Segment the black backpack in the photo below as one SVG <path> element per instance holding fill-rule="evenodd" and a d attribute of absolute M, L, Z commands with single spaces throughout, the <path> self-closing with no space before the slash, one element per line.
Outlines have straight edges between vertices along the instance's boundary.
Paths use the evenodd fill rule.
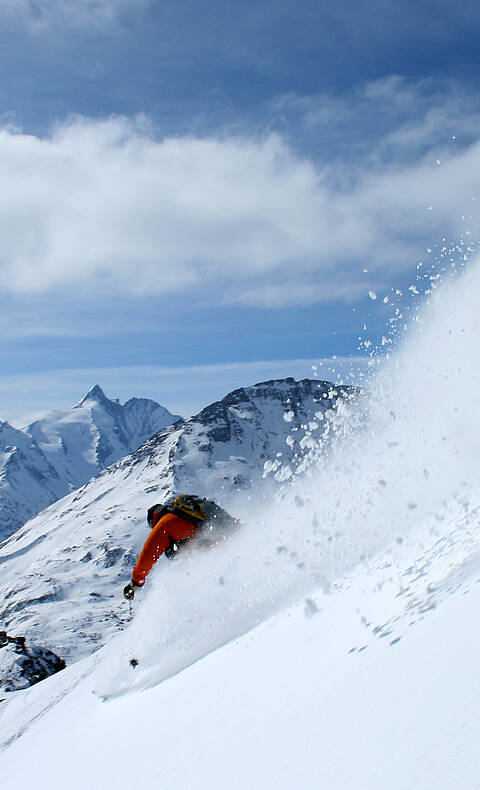
<path fill-rule="evenodd" d="M 240 526 L 240 522 L 213 501 L 193 495 L 183 494 L 164 504 L 155 504 L 147 510 L 147 522 L 152 529 L 154 515 L 158 514 L 160 519 L 169 512 L 196 525 L 200 533 L 199 546 L 205 548 L 224 540 L 230 534 Z M 191 539 L 185 541 L 175 542 L 165 550 L 165 555 L 169 558 L 175 557 L 178 547 Z"/>

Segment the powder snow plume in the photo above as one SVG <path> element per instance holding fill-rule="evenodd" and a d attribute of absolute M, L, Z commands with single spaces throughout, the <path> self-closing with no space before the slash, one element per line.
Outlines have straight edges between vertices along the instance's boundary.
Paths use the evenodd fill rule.
<path fill-rule="evenodd" d="M 442 285 L 409 326 L 403 342 L 371 381 L 367 393 L 340 408 L 328 427 L 335 437 L 330 450 L 318 452 L 315 463 L 259 513 L 253 496 L 242 504 L 243 529 L 229 541 L 208 552 L 186 552 L 171 563 L 160 560 L 135 604 L 136 610 L 131 626 L 106 647 L 94 684 L 105 694 L 150 686 L 175 673 L 225 643 L 242 634 L 318 586 L 327 592 L 339 577 L 394 543 L 398 546 L 412 532 L 440 535 L 448 523 L 479 503 L 477 451 L 480 437 L 479 378 L 480 332 L 476 296 L 480 289 L 480 264 Z M 134 670 L 129 663 L 133 657 L 139 662 Z"/>

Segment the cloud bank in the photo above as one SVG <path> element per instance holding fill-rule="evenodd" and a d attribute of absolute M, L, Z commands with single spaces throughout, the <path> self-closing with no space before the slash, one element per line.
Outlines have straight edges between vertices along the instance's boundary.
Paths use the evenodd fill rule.
<path fill-rule="evenodd" d="M 456 129 L 471 136 L 461 145 L 452 145 L 452 122 L 446 105 L 427 107 L 423 117 L 387 130 L 376 148 L 353 163 L 302 155 L 279 133 L 158 138 L 145 118 L 73 119 L 57 126 L 49 138 L 40 138 L 5 127 L 0 130 L 0 179 L 9 186 L 0 193 L 0 278 L 2 290 L 16 294 L 45 293 L 74 288 L 79 295 L 115 291 L 140 295 L 181 293 L 196 300 L 216 298 L 222 303 L 279 306 L 336 301 L 354 302 L 371 288 L 386 289 L 403 273 L 413 271 L 426 246 L 438 237 L 462 233 L 475 215 L 480 164 L 480 143 L 473 139 L 473 115 L 468 113 Z M 385 102 L 385 90 L 392 94 L 392 85 L 375 83 L 369 89 L 374 101 Z M 337 119 L 346 115 L 347 107 L 327 105 L 323 110 Z M 312 120 L 313 104 L 306 101 L 309 123 L 319 123 L 318 116 Z M 390 159 L 384 155 L 388 146 L 398 149 Z M 412 101 L 405 90 L 396 102 Z M 445 135 L 440 135 L 442 114 L 445 119 Z M 429 134 L 435 147 L 425 146 Z M 408 151 L 407 162 L 397 151 Z"/>

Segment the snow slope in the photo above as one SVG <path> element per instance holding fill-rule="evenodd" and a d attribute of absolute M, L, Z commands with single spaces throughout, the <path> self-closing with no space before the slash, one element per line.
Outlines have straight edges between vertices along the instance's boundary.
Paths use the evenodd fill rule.
<path fill-rule="evenodd" d="M 164 788 L 328 788 L 332 790 L 479 790 L 480 713 L 477 622 L 480 603 L 480 493 L 478 481 L 480 323 L 475 299 L 480 286 L 480 267 L 474 268 L 451 286 L 442 290 L 421 319 L 416 321 L 404 347 L 377 380 L 369 423 L 344 429 L 317 470 L 313 466 L 264 511 L 262 531 L 250 516 L 243 531 L 232 541 L 201 556 L 188 553 L 169 566 L 157 565 L 139 601 L 131 624 L 100 651 L 33 688 L 9 695 L 0 709 L 3 745 L 0 768 L 6 784 L 60 788 L 156 786 Z M 127 691 L 123 696 L 102 703 L 92 691 Z M 134 656 L 140 661 L 134 670 L 128 660 Z"/>
<path fill-rule="evenodd" d="M 139 551 L 148 533 L 145 517 L 147 508 L 155 501 L 163 502 L 174 492 L 189 491 L 215 499 L 239 516 L 249 517 L 249 510 L 260 511 L 261 483 L 269 492 L 305 462 L 309 448 L 299 446 L 324 422 L 330 424 L 339 414 L 334 407 L 343 391 L 342 405 L 346 408 L 352 389 L 334 389 L 326 382 L 288 379 L 263 383 L 234 392 L 187 421 L 181 421 L 152 438 L 137 451 L 106 470 L 86 485 L 55 503 L 25 525 L 0 547 L 0 623 L 13 634 L 27 634 L 39 646 L 50 648 L 67 661 L 83 657 L 100 646 L 130 619 L 129 607 L 119 594 L 129 579 Z M 163 558 L 159 564 L 171 574 L 171 562 Z M 253 500 L 247 493 L 254 486 Z M 268 458 L 277 462 L 270 468 Z"/>
<path fill-rule="evenodd" d="M 0 423 L 0 540 L 8 537 L 30 518 L 56 500 L 82 485 L 105 468 L 137 448 L 158 431 L 180 419 L 152 400 L 133 398 L 122 405 L 107 398 L 100 387 L 96 384 L 79 403 L 70 409 L 51 412 L 21 431 L 5 423 Z"/>
<path fill-rule="evenodd" d="M 186 670 L 159 684 L 102 704 L 93 693 L 114 650 L 121 652 L 121 636 L 108 648 L 27 691 L 15 692 L 0 709 L 0 728 L 6 749 L 0 756 L 0 770 L 6 785 L 47 787 L 53 790 L 111 787 L 123 790 L 136 786 L 197 789 L 214 788 L 276 787 L 287 790 L 302 787 L 336 790 L 410 790 L 411 786 L 425 790 L 479 790 L 480 707 L 478 703 L 478 630 L 475 626 L 480 602 L 480 547 L 478 537 L 478 511 L 467 516 L 468 539 L 464 533 L 465 522 L 453 520 L 440 541 L 433 536 L 425 551 L 416 539 L 395 548 L 340 581 L 327 592 L 316 591 L 195 663 L 188 656 Z M 137 670 L 125 668 L 134 677 Z"/>

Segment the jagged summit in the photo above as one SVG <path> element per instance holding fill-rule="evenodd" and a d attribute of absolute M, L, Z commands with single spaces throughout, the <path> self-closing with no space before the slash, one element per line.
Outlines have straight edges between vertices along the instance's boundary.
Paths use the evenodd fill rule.
<path fill-rule="evenodd" d="M 72 408 L 77 408 L 82 406 L 91 401 L 95 401 L 99 404 L 103 405 L 107 402 L 109 403 L 116 402 L 108 399 L 101 387 L 96 383 L 77 404 Z"/>

